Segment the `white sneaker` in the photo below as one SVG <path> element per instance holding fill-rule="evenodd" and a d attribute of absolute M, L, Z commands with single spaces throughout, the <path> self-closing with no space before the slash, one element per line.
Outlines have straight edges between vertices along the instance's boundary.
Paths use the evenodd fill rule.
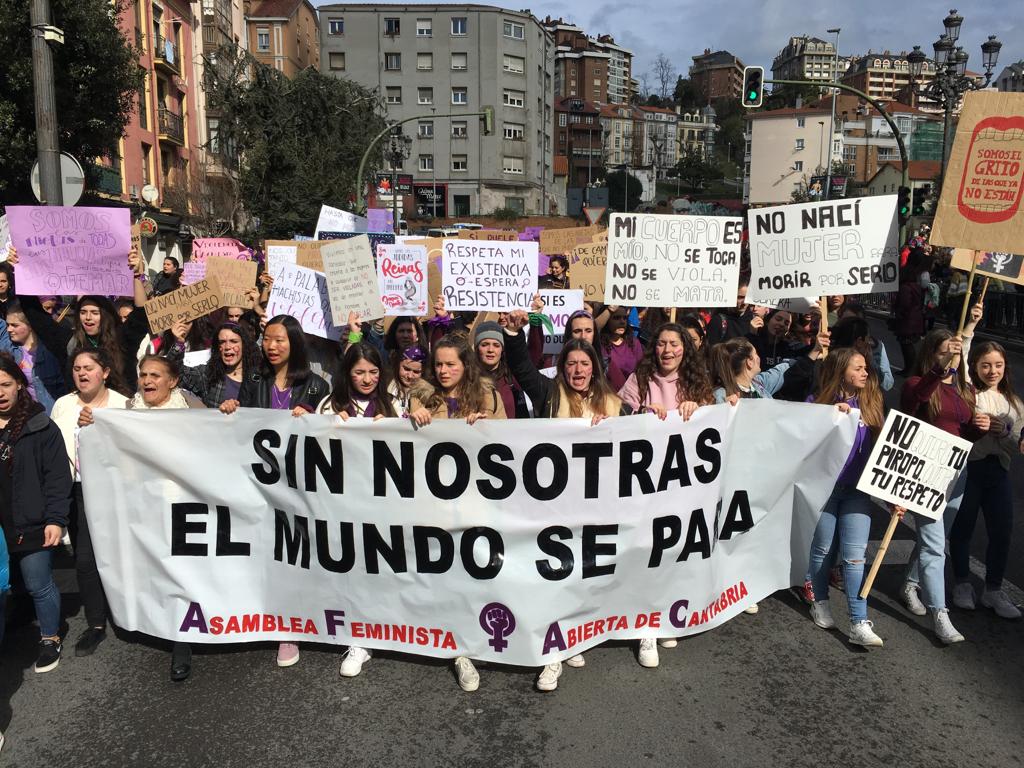
<path fill-rule="evenodd" d="M 677 647 L 679 641 L 675 638 L 662 638 L 658 640 L 658 644 L 663 648 L 669 649 Z"/>
<path fill-rule="evenodd" d="M 655 668 L 659 666 L 659 657 L 656 642 L 654 638 L 645 638 L 640 641 L 638 660 L 641 666 L 648 668 Z"/>
<path fill-rule="evenodd" d="M 810 609 L 810 615 L 814 623 L 819 627 L 827 630 L 835 627 L 835 622 L 831 610 L 829 600 L 823 601 L 816 601 L 811 604 Z"/>
<path fill-rule="evenodd" d="M 752 615 L 758 614 L 759 610 L 759 603 L 754 603 L 744 609 L 744 613 Z"/>
<path fill-rule="evenodd" d="M 965 582 L 963 583 L 958 583 L 954 586 L 952 600 L 955 607 L 965 610 L 976 610 L 975 595 L 974 590 L 970 583 Z"/>
<path fill-rule="evenodd" d="M 945 644 L 951 644 L 965 641 L 964 636 L 957 631 L 950 621 L 947 609 L 942 609 L 934 612 L 933 618 L 934 622 L 934 630 L 938 638 Z"/>
<path fill-rule="evenodd" d="M 350 646 L 344 655 L 343 659 L 340 666 L 340 675 L 344 677 L 354 677 L 360 674 L 363 664 L 371 658 L 371 653 L 363 648 L 355 646 Z"/>
<path fill-rule="evenodd" d="M 1000 617 L 1006 619 L 1019 619 L 1022 615 L 1020 610 L 1013 604 L 1003 590 L 986 590 L 982 593 L 981 602 L 983 606 L 990 608 Z"/>
<path fill-rule="evenodd" d="M 540 673 L 536 682 L 537 690 L 545 692 L 554 691 L 558 685 L 558 680 L 562 673 L 562 666 L 561 662 L 555 662 L 544 667 Z"/>
<path fill-rule="evenodd" d="M 916 584 L 910 582 L 906 582 L 901 591 L 901 596 L 903 601 L 909 612 L 915 615 L 922 616 L 927 614 L 927 609 L 921 601 L 918 592 L 918 588 Z"/>
<path fill-rule="evenodd" d="M 455 661 L 455 666 L 458 682 L 463 691 L 470 692 L 476 691 L 479 687 L 480 678 L 478 673 L 471 660 L 467 657 L 458 657 Z"/>
<path fill-rule="evenodd" d="M 873 630 L 873 622 L 867 620 L 852 623 L 850 628 L 849 639 L 850 643 L 864 646 L 875 647 L 879 647 L 883 646 L 883 641 Z"/>
<path fill-rule="evenodd" d="M 577 668 L 581 668 L 585 666 L 586 662 L 582 652 L 572 657 L 565 661 L 565 664 L 570 667 Z"/>

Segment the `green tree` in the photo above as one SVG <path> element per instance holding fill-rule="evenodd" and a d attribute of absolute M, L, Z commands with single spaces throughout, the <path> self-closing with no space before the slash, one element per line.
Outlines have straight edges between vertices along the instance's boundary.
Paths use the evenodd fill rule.
<path fill-rule="evenodd" d="M 764 108 L 768 110 L 796 107 L 798 97 L 802 106 L 806 106 L 821 99 L 823 92 L 818 84 L 812 83 L 797 85 L 776 85 L 771 92 L 765 95 Z"/>
<path fill-rule="evenodd" d="M 713 104 L 716 112 L 716 121 L 719 129 L 716 135 L 715 142 L 719 147 L 726 148 L 731 144 L 733 148 L 734 158 L 739 150 L 745 146 L 744 134 L 747 117 L 750 111 L 742 106 L 738 98 L 720 98 Z"/>
<path fill-rule="evenodd" d="M 626 200 L 626 211 L 633 211 L 639 205 L 643 191 L 642 182 L 636 176 L 620 171 L 616 171 L 607 174 L 606 179 L 608 190 L 610 207 L 619 211 L 625 194 Z"/>
<path fill-rule="evenodd" d="M 87 169 L 88 162 L 100 157 L 116 157 L 119 141 L 134 110 L 137 96 L 143 82 L 137 53 L 118 27 L 117 18 L 131 6 L 128 0 L 51 0 L 51 23 L 64 31 L 64 44 L 52 44 L 57 119 L 60 149 L 80 160 Z M 29 173 L 37 154 L 30 26 L 30 0 L 0 0 L 0 49 L 3 53 L 3 63 L 0 67 L 0 195 L 6 203 L 34 202 L 29 183 Z"/>
<path fill-rule="evenodd" d="M 670 172 L 673 177 L 678 176 L 684 185 L 691 190 L 702 188 L 710 181 L 721 178 L 721 170 L 715 160 L 707 161 L 702 151 L 689 147 L 684 153 L 676 165 Z"/>
<path fill-rule="evenodd" d="M 685 111 L 692 111 L 700 108 L 701 104 L 700 94 L 690 80 L 680 76 L 677 80 L 673 95 L 673 99 L 674 103 Z"/>
<path fill-rule="evenodd" d="M 208 64 L 206 89 L 209 108 L 221 114 L 219 141 L 232 143 L 240 154 L 239 187 L 244 208 L 259 222 L 258 233 L 267 237 L 289 237 L 295 233 L 311 233 L 322 203 L 345 209 L 354 197 L 359 162 L 372 137 L 386 127 L 378 94 L 344 78 L 326 76 L 309 67 L 291 80 L 234 46 L 224 46 Z M 367 168 L 382 167 L 380 143 Z"/>

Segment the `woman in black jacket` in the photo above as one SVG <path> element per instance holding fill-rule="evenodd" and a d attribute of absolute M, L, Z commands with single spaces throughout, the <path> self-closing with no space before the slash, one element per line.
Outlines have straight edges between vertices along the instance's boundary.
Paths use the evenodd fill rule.
<path fill-rule="evenodd" d="M 61 653 L 60 620 L 60 594 L 52 575 L 53 550 L 60 542 L 68 522 L 72 482 L 62 434 L 40 405 L 30 398 L 26 377 L 13 358 L 6 354 L 0 354 L 0 519 L 13 564 L 17 564 L 34 603 L 41 636 L 35 672 L 49 672 L 59 664 Z"/>

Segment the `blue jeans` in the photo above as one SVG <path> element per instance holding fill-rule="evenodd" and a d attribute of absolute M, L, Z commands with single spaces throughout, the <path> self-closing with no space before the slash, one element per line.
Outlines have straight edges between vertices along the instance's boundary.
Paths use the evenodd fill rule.
<path fill-rule="evenodd" d="M 982 459 L 968 462 L 966 471 L 967 483 L 960 509 L 949 535 L 952 566 L 955 580 L 959 583 L 969 581 L 970 544 L 980 507 L 984 515 L 987 543 L 985 561 L 986 570 L 985 585 L 988 590 L 1001 590 L 1010 551 L 1010 542 L 1013 524 L 1013 494 L 1008 471 L 1004 469 L 998 457 L 989 456 Z"/>
<path fill-rule="evenodd" d="M 859 596 L 864 574 L 865 553 L 870 533 L 871 513 L 873 506 L 870 497 L 852 487 L 837 485 L 825 505 L 812 539 L 809 561 L 808 576 L 812 583 L 815 601 L 828 600 L 829 588 L 829 571 L 836 559 L 837 554 L 841 555 L 850 622 L 857 622 L 867 620 L 867 601 Z"/>
<path fill-rule="evenodd" d="M 963 498 L 967 479 L 966 468 L 959 476 L 953 488 L 942 516 L 937 521 L 915 514 L 917 528 L 916 543 L 909 562 L 906 574 L 906 581 L 921 588 L 923 602 L 928 609 L 935 611 L 946 609 L 945 592 L 945 539 L 953 525 Z"/>
<path fill-rule="evenodd" d="M 58 636 L 60 626 L 60 612 L 61 598 L 60 593 L 52 577 L 52 569 L 53 547 L 23 554 L 16 554 L 11 558 L 18 561 L 24 583 L 33 600 L 41 636 L 46 637 Z"/>

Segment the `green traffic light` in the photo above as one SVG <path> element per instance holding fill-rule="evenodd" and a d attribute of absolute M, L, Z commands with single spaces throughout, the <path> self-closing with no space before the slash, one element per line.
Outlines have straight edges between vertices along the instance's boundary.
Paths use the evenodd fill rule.
<path fill-rule="evenodd" d="M 757 92 L 755 91 L 750 91 L 748 95 L 748 99 L 752 101 L 757 99 Z"/>

